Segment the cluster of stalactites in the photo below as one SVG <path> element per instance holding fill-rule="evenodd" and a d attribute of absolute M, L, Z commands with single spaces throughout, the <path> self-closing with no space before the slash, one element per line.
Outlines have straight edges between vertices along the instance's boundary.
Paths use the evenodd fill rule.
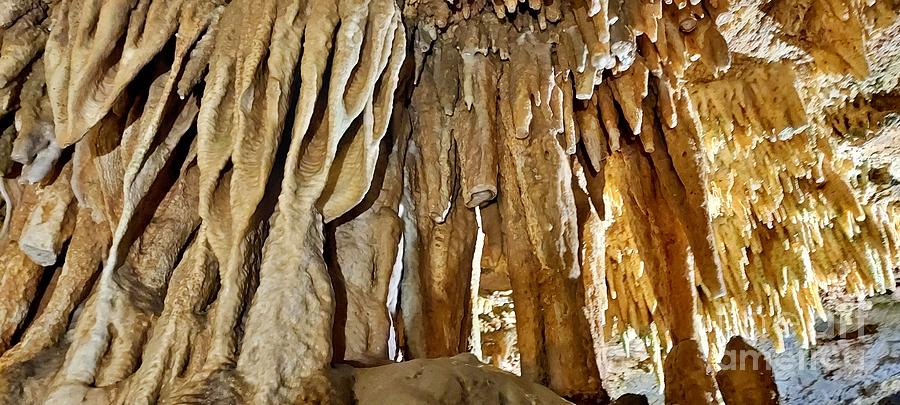
<path fill-rule="evenodd" d="M 819 57 L 814 63 L 799 67 L 790 61 L 764 63 L 738 56 L 732 71 L 716 80 L 688 81 L 683 91 L 695 124 L 705 190 L 704 207 L 711 220 L 711 231 L 727 294 L 717 299 L 701 293 L 699 313 L 713 359 L 731 335 L 766 336 L 780 349 L 785 335 L 792 331 L 803 346 L 814 344 L 816 319 L 825 316 L 819 292 L 836 288 L 858 297 L 882 292 L 894 285 L 894 270 L 900 250 L 893 198 L 874 199 L 866 188 L 870 181 L 865 168 L 861 173 L 859 165 L 869 165 L 864 156 L 853 160 L 837 151 L 836 145 L 850 128 L 875 128 L 884 116 L 885 106 L 875 107 L 882 98 L 874 97 L 871 104 L 845 106 L 834 94 L 853 93 L 843 88 L 825 95 L 820 83 L 835 85 L 834 72 L 839 68 L 847 87 L 859 86 L 850 79 L 867 74 L 850 63 L 838 63 L 830 56 L 835 38 L 831 37 L 805 50 Z M 617 184 L 607 171 L 607 196 L 615 206 L 613 222 L 607 233 L 607 278 L 611 293 L 607 319 L 621 328 L 634 328 L 649 342 L 654 356 L 670 347 L 671 329 L 659 309 L 665 300 L 639 281 L 654 269 L 641 246 L 640 229 L 626 224 L 635 223 L 628 217 L 645 213 L 627 210 L 627 195 L 620 191 L 632 181 L 626 176 Z M 848 58 L 891 58 L 897 51 L 889 47 L 872 47 L 861 55 L 843 54 Z M 852 5 L 865 11 L 858 14 L 862 20 L 884 12 L 883 7 Z M 852 31 L 836 31 L 840 38 L 864 41 Z M 818 30 L 822 15 L 809 16 L 808 25 Z M 826 117 L 817 113 L 823 104 L 835 103 Z M 828 13 L 827 4 L 814 4 L 815 13 Z M 879 27 L 897 30 L 882 18 Z M 795 70 L 803 70 L 803 80 L 796 77 Z M 678 132 L 690 129 L 680 121 Z M 843 24 L 855 24 L 848 15 Z"/>
<path fill-rule="evenodd" d="M 813 319 L 823 313 L 819 289 L 841 285 L 853 293 L 871 294 L 889 288 L 898 258 L 897 207 L 859 199 L 854 163 L 837 154 L 827 123 L 841 132 L 840 109 L 825 122 L 808 109 L 823 92 L 799 88 L 797 74 L 865 76 L 864 19 L 854 20 L 846 7 L 887 28 L 884 6 L 826 1 L 777 1 L 758 30 L 747 29 L 746 12 L 764 12 L 762 4 L 649 0 L 533 1 L 355 0 L 325 1 L 110 0 L 0 0 L 0 187 L 6 208 L 0 264 L 0 370 L 0 389 L 15 397 L 32 391 L 52 402 L 98 398 L 127 404 L 193 395 L 248 402 L 314 402 L 331 397 L 325 371 L 333 360 L 373 366 L 396 358 L 390 340 L 409 358 L 448 356 L 468 350 L 479 267 L 505 271 L 513 302 L 521 374 L 574 400 L 602 401 L 602 351 L 610 336 L 631 327 L 647 341 L 658 369 L 691 374 L 716 391 L 703 363 L 733 334 L 768 335 L 779 345 L 789 327 L 807 344 L 814 343 Z M 778 63 L 757 57 L 780 29 L 791 36 L 822 35 L 821 48 L 798 40 L 805 57 Z M 680 346 L 679 354 L 663 365 L 664 352 Z M 37 363 L 47 373 L 27 379 Z"/>
<path fill-rule="evenodd" d="M 416 25 L 414 53 L 420 70 L 425 56 L 436 39 L 452 42 L 463 55 L 497 53 L 503 61 L 510 58 L 512 48 L 535 45 L 553 47 L 552 65 L 556 74 L 571 75 L 575 83 L 574 96 L 580 100 L 589 100 L 596 87 L 606 76 L 623 74 L 634 65 L 640 71 L 649 70 L 659 77 L 664 77 L 670 86 L 677 86 L 691 63 L 701 60 L 703 74 L 717 76 L 727 70 L 731 62 L 728 47 L 717 26 L 728 19 L 728 4 L 722 1 L 688 2 L 597 0 L 520 2 L 532 8 L 521 7 L 514 1 L 463 1 L 446 3 L 439 0 L 407 2 L 404 12 Z"/>
<path fill-rule="evenodd" d="M 731 335 L 766 336 L 780 349 L 786 334 L 793 332 L 802 346 L 816 344 L 815 322 L 825 314 L 819 292 L 836 288 L 858 297 L 885 291 L 894 285 L 894 270 L 900 250 L 893 199 L 877 200 L 868 196 L 864 186 L 870 182 L 857 166 L 868 162 L 852 160 L 836 151 L 836 143 L 849 128 L 873 128 L 884 115 L 883 107 L 836 105 L 826 118 L 808 113 L 809 106 L 822 106 L 823 100 L 800 97 L 821 94 L 814 81 L 806 83 L 795 77 L 796 66 L 790 62 L 768 63 L 741 59 L 723 78 L 687 83 L 684 92 L 697 128 L 696 139 L 704 171 L 705 209 L 711 218 L 711 232 L 727 293 L 719 299 L 701 294 L 699 313 L 713 359 Z M 640 245 L 640 228 L 629 228 L 629 216 L 643 213 L 614 208 L 614 220 L 607 234 L 607 278 L 611 293 L 607 319 L 618 326 L 612 329 L 633 328 L 648 341 L 653 357 L 670 346 L 670 329 L 658 309 L 663 301 L 650 287 L 639 283 L 652 268 Z M 806 74 L 833 74 L 833 60 L 826 58 L 816 64 L 802 67 Z M 627 206 L 627 196 L 615 189 L 628 186 L 619 182 L 605 192 L 613 204 Z M 822 49 L 810 49 L 817 55 L 829 52 L 830 41 L 825 41 Z M 850 66 L 843 71 L 844 77 L 854 77 L 858 72 Z M 888 57 L 892 49 L 880 49 L 875 56 Z M 616 181 L 608 170 L 607 185 Z M 678 132 L 687 129 L 680 120 Z"/>
<path fill-rule="evenodd" d="M 644 248 L 653 278 L 626 283 L 651 290 L 650 295 L 670 295 L 663 311 L 654 307 L 630 312 L 648 324 L 658 319 L 663 335 L 671 325 L 679 339 L 705 339 L 694 312 L 674 309 L 698 307 L 697 283 L 716 298 L 725 292 L 704 206 L 705 196 L 697 131 L 674 132 L 679 125 L 697 126 L 688 116 L 683 79 L 691 65 L 715 78 L 730 67 L 730 55 L 704 5 L 623 2 L 613 5 L 558 1 L 544 11 L 559 7 L 560 18 L 543 18 L 525 10 L 501 20 L 490 12 L 449 13 L 439 18 L 441 4 L 418 3 L 414 47 L 416 67 L 410 107 L 412 135 L 407 162 L 409 222 L 420 241 L 407 255 L 420 276 L 421 301 L 403 308 L 406 315 L 421 313 L 425 325 L 407 325 L 407 339 L 415 354 L 445 355 L 465 345 L 467 328 L 445 328 L 465 318 L 466 299 L 474 251 L 466 248 L 477 238 L 474 208 L 479 207 L 484 240 L 480 264 L 486 271 L 495 268 L 501 256 L 515 303 L 517 345 L 522 375 L 570 397 L 600 397 L 598 361 L 612 326 L 605 319 L 623 319 L 608 307 L 626 302 L 625 294 L 616 302 L 619 273 L 608 271 L 605 259 L 613 225 L 632 226 L 605 193 L 624 192 L 635 202 L 635 218 L 646 231 Z M 676 254 L 659 244 L 667 238 L 678 238 L 677 248 L 694 251 L 694 260 L 666 266 Z M 643 178 L 647 184 L 628 185 L 632 178 Z M 639 328 L 638 318 L 629 325 Z"/>
<path fill-rule="evenodd" d="M 856 186 L 851 163 L 835 152 L 829 127 L 807 113 L 807 105 L 822 105 L 820 100 L 801 99 L 817 92 L 799 88 L 795 64 L 808 62 L 816 74 L 865 77 L 865 54 L 859 45 L 850 52 L 835 51 L 834 42 L 864 40 L 857 21 L 836 12 L 854 6 L 884 27 L 884 6 L 809 2 L 794 14 L 780 1 L 760 24 L 772 24 L 794 36 L 813 31 L 827 36 L 820 45 L 809 44 L 791 60 L 772 62 L 738 56 L 734 66 L 724 38 L 734 39 L 738 49 L 754 55 L 764 48 L 746 45 L 753 35 L 736 16 L 748 7 L 765 14 L 758 5 L 733 7 L 720 3 L 608 2 L 420 2 L 407 2 L 405 12 L 415 23 L 416 84 L 412 104 L 414 153 L 429 163 L 413 172 L 421 179 L 414 191 L 419 226 L 444 226 L 457 212 L 480 205 L 486 238 L 481 265 L 491 269 L 498 253 L 521 256 L 515 245 L 532 249 L 538 278 L 523 277 L 509 255 L 502 260 L 515 298 L 522 372 L 529 375 L 529 357 L 552 356 L 553 348 L 536 348 L 528 338 L 554 320 L 528 308 L 543 295 L 561 296 L 551 280 L 560 274 L 582 277 L 585 297 L 571 296 L 569 305 L 584 305 L 596 349 L 611 335 L 631 327 L 647 340 L 660 371 L 664 352 L 680 339 L 695 339 L 714 359 L 731 335 L 768 336 L 780 348 L 785 334 L 793 330 L 803 345 L 815 344 L 814 322 L 824 314 L 819 291 L 839 286 L 854 294 L 873 294 L 893 285 L 892 271 L 898 253 L 892 210 L 865 204 Z M 696 318 L 680 319 L 674 308 L 695 308 Z M 841 23 L 829 31 L 821 25 L 834 17 Z M 524 220 L 524 226 L 511 224 L 505 216 Z M 516 228 L 528 237 L 513 238 Z M 507 198 L 521 201 L 505 206 Z M 504 165 L 504 152 L 513 163 Z M 520 207 L 521 214 L 504 211 Z"/>

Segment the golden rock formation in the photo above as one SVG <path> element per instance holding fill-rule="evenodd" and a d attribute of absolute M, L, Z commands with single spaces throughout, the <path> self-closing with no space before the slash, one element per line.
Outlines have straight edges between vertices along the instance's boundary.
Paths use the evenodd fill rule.
<path fill-rule="evenodd" d="M 0 402 L 61 404 L 426 402 L 547 403 L 568 401 L 606 404 L 602 381 L 605 343 L 629 331 L 643 338 L 670 403 L 741 403 L 739 391 L 772 383 L 716 369 L 718 360 L 738 335 L 770 339 L 779 350 L 787 333 L 812 346 L 824 292 L 839 291 L 860 297 L 892 289 L 900 254 L 900 192 L 896 188 L 897 113 L 900 109 L 900 4 L 893 0 L 157 0 L 0 0 L 0 189 L 4 206 L 0 261 Z M 514 344 L 521 380 L 456 355 L 478 351 L 480 290 L 509 290 L 516 338 L 504 338 L 492 358 L 508 363 Z M 360 368 L 342 377 L 340 363 Z"/>

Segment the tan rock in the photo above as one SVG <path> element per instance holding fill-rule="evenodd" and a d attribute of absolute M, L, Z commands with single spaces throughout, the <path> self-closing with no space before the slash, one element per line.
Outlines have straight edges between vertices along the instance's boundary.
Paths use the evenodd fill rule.
<path fill-rule="evenodd" d="M 685 340 L 675 345 L 669 353 L 665 361 L 666 376 L 665 381 L 665 404 L 717 404 L 718 390 L 713 372 L 709 369 L 696 341 L 692 340 Z"/>
<path fill-rule="evenodd" d="M 779 395 L 771 366 L 766 360 L 764 355 L 745 342 L 741 336 L 735 336 L 728 342 L 720 365 L 721 369 L 716 375 L 716 380 L 723 399 L 726 404 L 779 404 Z"/>

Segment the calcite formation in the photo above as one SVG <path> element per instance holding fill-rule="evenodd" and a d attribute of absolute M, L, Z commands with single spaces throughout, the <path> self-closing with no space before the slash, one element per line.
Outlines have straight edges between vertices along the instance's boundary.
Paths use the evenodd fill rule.
<path fill-rule="evenodd" d="M 722 369 L 716 375 L 717 383 L 725 403 L 779 404 L 779 396 L 775 383 L 772 368 L 766 360 L 764 355 L 745 342 L 739 335 L 730 340 L 726 346 L 725 353 L 721 362 Z"/>
<path fill-rule="evenodd" d="M 742 403 L 747 397 L 778 401 L 769 376 L 727 371 L 719 361 L 729 350 L 754 351 L 736 336 L 769 339 L 780 349 L 787 333 L 812 346 L 824 292 L 837 291 L 860 297 L 892 289 L 900 252 L 900 169 L 895 168 L 900 102 L 900 5 L 894 0 L 61 0 L 0 0 L 0 194 L 4 203 L 0 263 L 0 397 L 4 403 L 301 403 L 466 401 L 478 403 L 605 403 L 603 347 L 618 335 L 634 332 L 644 340 L 670 403 Z M 499 365 L 516 365 L 521 379 L 483 367 L 459 353 L 482 353 L 481 329 L 492 328 L 490 357 Z M 483 294 L 504 298 L 503 322 L 492 322 Z"/>

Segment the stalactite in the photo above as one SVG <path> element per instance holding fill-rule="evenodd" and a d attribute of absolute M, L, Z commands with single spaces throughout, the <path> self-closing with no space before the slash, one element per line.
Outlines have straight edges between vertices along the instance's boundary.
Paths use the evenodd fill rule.
<path fill-rule="evenodd" d="M 417 190 L 421 194 L 416 205 L 416 211 L 426 214 L 434 221 L 443 222 L 450 208 L 453 183 L 454 157 L 451 153 L 452 143 L 452 133 L 446 124 L 447 118 L 438 101 L 440 92 L 435 81 L 438 76 L 436 65 L 426 65 L 413 94 L 411 111 L 413 123 L 413 134 L 423 134 L 423 136 L 413 136 L 414 145 L 410 149 L 410 158 L 415 161 L 415 175 L 423 180 L 416 183 L 421 188 Z"/>
<path fill-rule="evenodd" d="M 493 57 L 477 53 L 487 51 L 474 48 L 462 50 L 463 66 L 463 90 L 464 104 L 458 104 L 454 115 L 460 124 L 452 132 L 460 162 L 460 187 L 466 207 L 474 208 L 494 199 L 497 194 L 497 161 L 494 139 L 492 135 L 496 120 L 496 85 L 498 78 L 498 73 Z M 471 47 L 478 46 L 472 43 Z"/>
<path fill-rule="evenodd" d="M 421 345 L 424 349 L 424 353 L 412 353 L 416 357 L 441 357 L 465 351 L 468 332 L 464 321 L 467 316 L 468 308 L 464 305 L 468 299 L 472 260 L 476 234 L 476 226 L 474 212 L 464 207 L 462 196 L 456 196 L 445 223 L 434 223 L 430 219 L 419 217 L 419 264 L 421 285 L 423 326 L 425 340 Z"/>
<path fill-rule="evenodd" d="M 285 166 L 285 174 L 259 271 L 259 286 L 248 310 L 245 335 L 236 369 L 241 372 L 254 393 L 253 400 L 266 402 L 298 398 L 311 401 L 328 396 L 327 382 L 322 374 L 331 359 L 331 323 L 333 312 L 333 293 L 322 256 L 322 234 L 321 215 L 314 205 L 322 195 L 339 144 L 348 129 L 374 97 L 382 98 L 377 92 L 394 90 L 389 86 L 376 88 L 376 81 L 391 83 L 402 60 L 405 37 L 396 6 L 388 1 L 356 2 L 348 0 L 336 5 L 336 10 L 323 4 L 322 17 L 337 22 L 335 15 L 342 21 L 337 29 L 323 121 L 320 126 L 314 127 L 305 151 L 301 151 L 302 135 L 309 128 L 313 110 L 309 106 L 318 89 L 307 87 L 303 81 L 317 83 L 322 74 L 323 60 L 314 52 L 309 55 L 311 66 L 307 65 L 306 55 L 301 62 L 301 95 Z M 327 29 L 308 36 L 311 50 L 326 44 L 328 28 L 319 26 L 316 30 Z M 272 331 L 285 340 L 301 342 L 287 351 L 269 345 Z M 289 245 L 298 246 L 294 237 L 300 237 L 300 249 L 289 255 L 283 255 Z M 284 319 L 304 313 L 303 319 Z M 293 381 L 290 386 L 281 386 L 281 381 Z M 270 370 L 284 370 L 284 374 L 272 374 Z"/>
<path fill-rule="evenodd" d="M 29 305 L 35 297 L 38 282 L 44 269 L 39 265 L 35 263 L 17 246 L 31 209 L 38 201 L 36 186 L 29 186 L 24 191 L 18 206 L 12 214 L 9 230 L 3 241 L 3 248 L 0 258 L 5 270 L 0 278 L 0 284 L 5 292 L 10 295 L 2 299 L 2 307 L 3 318 L 0 324 L 0 342 L 4 351 L 10 347 L 14 333 L 19 329 L 27 314 Z"/>
<path fill-rule="evenodd" d="M 35 263 L 41 266 L 52 266 L 57 262 L 57 258 L 71 235 L 74 227 L 74 212 L 73 195 L 69 183 L 72 171 L 71 164 L 67 164 L 50 185 L 41 189 L 38 198 L 40 202 L 29 215 L 18 239 L 19 248 Z"/>
<path fill-rule="evenodd" d="M 707 294 L 711 297 L 718 297 L 725 293 L 722 279 L 720 259 L 714 250 L 716 245 L 716 235 L 710 231 L 710 215 L 702 209 L 710 204 L 707 183 L 709 169 L 701 159 L 696 126 L 686 110 L 686 101 L 679 101 L 673 108 L 673 116 L 683 124 L 674 128 L 662 128 L 662 139 L 658 136 L 660 125 L 653 126 L 658 142 L 665 144 L 667 154 L 661 151 L 652 155 L 661 179 L 665 177 L 666 187 L 674 205 L 674 210 L 678 213 L 677 217 L 685 229 L 694 259 Z M 657 97 L 663 97 L 661 89 Z M 660 89 L 664 84 L 660 81 Z"/>
<path fill-rule="evenodd" d="M 47 82 L 57 130 L 57 141 L 62 148 L 76 142 L 105 115 L 125 88 L 177 32 L 182 46 L 181 52 L 185 52 L 203 28 L 204 15 L 209 13 L 215 3 L 189 0 L 143 2 L 136 6 L 125 0 L 102 5 L 92 1 L 75 0 L 64 2 L 54 9 L 47 47 Z M 145 36 L 140 28 L 145 25 L 156 27 Z M 115 49 L 118 42 L 123 44 L 121 49 Z"/>
<path fill-rule="evenodd" d="M 195 239 L 185 251 L 177 267 L 172 270 L 162 312 L 152 328 L 142 354 L 142 358 L 151 360 L 142 362 L 140 366 L 128 380 L 116 399 L 116 403 L 152 403 L 158 398 L 169 398 L 178 386 L 177 379 L 182 377 L 183 372 L 197 372 L 196 360 L 192 358 L 200 355 L 195 348 L 208 348 L 208 336 L 203 330 L 203 317 L 199 315 L 205 309 L 213 288 L 213 279 L 212 274 L 216 269 L 208 251 L 200 248 L 200 244 Z"/>
<path fill-rule="evenodd" d="M 23 165 L 21 177 L 28 182 L 34 183 L 42 180 L 49 175 L 60 156 L 61 150 L 55 140 L 53 117 L 43 78 L 44 74 L 43 60 L 34 61 L 32 69 L 23 85 L 20 97 L 20 106 L 15 115 L 15 126 L 17 134 L 9 155 L 11 160 Z"/>
<path fill-rule="evenodd" d="M 198 225 L 196 186 L 198 174 L 196 166 L 191 166 L 172 187 L 161 201 L 154 216 L 146 226 L 143 233 L 132 245 L 122 265 L 113 276 L 113 280 L 119 289 L 123 290 L 130 299 L 115 307 L 115 317 L 128 321 L 112 339 L 106 355 L 108 359 L 95 378 L 95 385 L 104 386 L 121 381 L 135 370 L 140 360 L 137 356 L 144 341 L 149 327 L 162 310 L 165 287 L 181 251 Z"/>
<path fill-rule="evenodd" d="M 53 288 L 45 293 L 50 295 L 42 312 L 32 323 L 16 345 L 6 352 L 0 361 L 0 370 L 6 370 L 16 365 L 32 359 L 44 350 L 52 347 L 62 338 L 72 313 L 85 297 L 91 285 L 91 280 L 99 269 L 105 250 L 108 246 L 109 232 L 108 224 L 102 223 L 94 223 L 88 210 L 79 210 L 71 240 L 66 252 L 65 261 L 57 276 Z"/>
<path fill-rule="evenodd" d="M 562 128 L 551 128 L 551 111 L 545 106 L 537 111 L 528 130 L 528 138 L 520 139 L 521 129 L 513 118 L 522 101 L 531 105 L 531 100 L 501 96 L 499 109 L 502 125 L 497 136 L 503 146 L 506 162 L 501 170 L 511 184 L 510 194 L 520 196 L 520 206 L 511 210 L 521 211 L 519 218 L 529 244 L 520 248 L 533 250 L 536 262 L 524 269 L 535 268 L 531 288 L 537 289 L 536 308 L 550 307 L 550 311 L 541 311 L 537 332 L 544 340 L 536 345 L 539 367 L 544 368 L 549 386 L 564 395 L 589 397 L 601 396 L 596 365 L 592 360 L 573 364 L 570 360 L 574 349 L 579 351 L 574 359 L 594 359 L 587 322 L 582 311 L 574 309 L 583 307 L 583 286 L 578 284 L 581 274 L 579 261 L 578 232 L 575 203 L 571 183 L 572 175 L 568 156 L 555 136 Z M 513 71 L 505 69 L 501 74 L 501 88 L 510 88 L 504 85 L 512 80 Z M 507 249 L 507 257 L 523 254 Z M 520 342 L 526 333 L 536 333 L 527 330 L 519 334 Z M 520 282 L 512 281 L 514 293 Z M 523 372 L 526 364 L 523 351 Z M 501 209 L 501 215 L 511 209 Z"/>

